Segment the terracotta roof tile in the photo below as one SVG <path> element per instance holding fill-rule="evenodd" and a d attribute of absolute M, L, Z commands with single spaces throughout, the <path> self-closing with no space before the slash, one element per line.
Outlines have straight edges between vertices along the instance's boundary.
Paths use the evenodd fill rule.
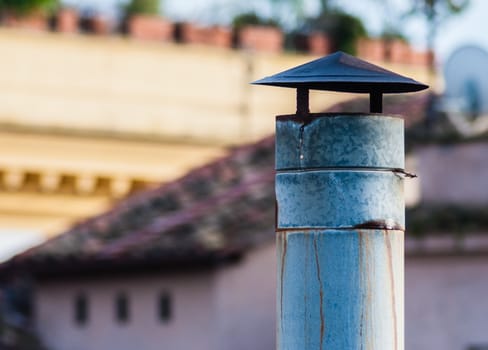
<path fill-rule="evenodd" d="M 215 262 L 227 259 L 265 240 L 272 240 L 274 236 L 274 137 L 269 137 L 257 143 L 237 148 L 226 157 L 196 169 L 174 182 L 136 194 L 122 201 L 106 213 L 79 223 L 63 234 L 41 245 L 16 256 L 3 265 L 3 269 L 25 269 L 42 274 L 48 270 L 53 273 L 57 270 L 66 270 L 66 264 L 71 264 L 70 272 L 76 267 L 82 270 L 86 267 L 95 268 L 108 264 L 144 264 L 150 261 L 154 264 Z"/>

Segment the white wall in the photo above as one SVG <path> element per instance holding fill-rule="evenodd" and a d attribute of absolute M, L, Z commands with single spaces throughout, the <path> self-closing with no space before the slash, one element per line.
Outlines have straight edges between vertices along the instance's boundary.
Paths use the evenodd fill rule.
<path fill-rule="evenodd" d="M 218 318 L 219 344 L 218 350 L 270 350 L 275 349 L 276 297 L 276 255 L 274 242 L 270 242 L 254 250 L 245 256 L 241 264 L 223 268 L 217 276 L 216 285 L 216 298 Z"/>
<path fill-rule="evenodd" d="M 79 282 L 69 282 L 45 283 L 37 289 L 36 304 L 37 328 L 46 345 L 52 350 L 159 350 L 163 349 L 174 350 L 189 350 L 194 349 L 215 350 L 214 304 L 212 305 L 213 273 L 190 274 L 170 277 L 149 277 L 127 278 Z M 89 297 L 89 322 L 84 326 L 77 326 L 74 321 L 74 299 L 78 292 L 84 292 Z M 119 291 L 125 292 L 130 298 L 130 320 L 126 325 L 115 322 L 114 299 Z M 171 321 L 166 324 L 160 322 L 157 315 L 158 296 L 163 290 L 171 293 L 173 314 Z"/>
<path fill-rule="evenodd" d="M 405 313 L 406 321 L 406 350 L 468 350 L 469 346 L 476 345 L 483 345 L 488 346 L 488 256 L 483 257 L 442 257 L 406 258 L 406 289 L 405 293 L 406 301 Z"/>

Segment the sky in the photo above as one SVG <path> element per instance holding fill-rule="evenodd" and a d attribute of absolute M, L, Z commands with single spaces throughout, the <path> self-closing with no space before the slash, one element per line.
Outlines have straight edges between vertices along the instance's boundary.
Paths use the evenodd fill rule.
<path fill-rule="evenodd" d="M 488 50 L 488 25 L 484 26 L 488 12 L 488 0 L 471 0 L 471 4 L 465 12 L 448 20 L 440 29 L 435 48 L 441 63 L 446 60 L 451 52 L 462 45 L 471 44 L 479 45 Z M 163 0 L 164 14 L 175 20 L 187 20 L 200 21 L 204 23 L 229 23 L 233 14 L 254 9 L 264 14 L 270 14 L 271 10 L 267 0 L 248 0 L 244 1 L 236 0 Z M 389 0 L 393 4 L 390 9 L 385 7 L 385 1 L 379 0 L 331 0 L 331 2 L 356 15 L 363 19 L 369 32 L 374 35 L 379 35 L 382 27 L 388 20 L 396 24 L 397 19 L 391 14 L 402 10 L 408 2 L 404 0 Z M 424 23 L 419 19 L 414 18 L 402 24 L 403 31 L 409 38 L 414 46 L 420 49 L 425 48 L 425 35 L 426 29 Z M 83 8 L 91 8 L 103 12 L 115 14 L 118 7 L 128 0 L 64 0 L 65 3 L 79 6 Z M 317 12 L 318 0 L 306 0 L 306 14 L 311 15 Z"/>
<path fill-rule="evenodd" d="M 488 23 L 486 22 L 488 13 L 488 1 L 484 0 L 471 0 L 471 4 L 466 12 L 450 20 L 447 25 L 440 29 L 436 50 L 438 51 L 441 57 L 447 58 L 450 53 L 458 47 L 465 45 L 472 44 L 480 46 L 486 50 L 488 50 Z"/>

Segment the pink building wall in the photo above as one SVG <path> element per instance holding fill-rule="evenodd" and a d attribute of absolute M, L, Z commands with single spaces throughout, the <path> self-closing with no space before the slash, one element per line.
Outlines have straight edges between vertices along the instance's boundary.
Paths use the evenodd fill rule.
<path fill-rule="evenodd" d="M 421 200 L 430 203 L 468 203 L 486 205 L 488 202 L 488 164 L 487 160 L 488 150 L 488 143 L 466 143 L 468 144 L 444 145 L 446 146 L 435 145 L 423 147 L 415 152 L 415 157 L 417 161 L 417 165 L 420 185 Z"/>
<path fill-rule="evenodd" d="M 42 284 L 37 290 L 36 303 L 36 326 L 41 337 L 50 350 L 158 350 L 162 349 L 181 350 L 197 349 L 208 350 L 216 348 L 216 328 L 213 321 L 215 317 L 213 273 L 190 274 L 168 277 L 139 277 L 97 280 L 55 282 Z M 76 325 L 74 321 L 74 298 L 80 291 L 86 294 L 89 300 L 89 320 L 85 326 Z M 123 325 L 116 321 L 114 306 L 116 295 L 122 291 L 128 295 L 130 302 L 130 321 Z M 169 292 L 172 298 L 173 318 L 167 323 L 161 323 L 157 316 L 157 301 L 161 292 Z"/>
<path fill-rule="evenodd" d="M 276 312 L 276 255 L 274 242 L 270 242 L 254 250 L 244 258 L 241 264 L 224 269 L 217 277 L 216 284 L 216 298 L 217 304 L 219 343 L 218 350 L 271 350 L 276 348 L 275 336 Z"/>
<path fill-rule="evenodd" d="M 405 311 L 406 323 L 406 350 L 468 350 L 470 346 L 479 345 L 488 346 L 488 256 L 450 256 L 440 257 L 424 256 L 426 257 L 407 258 L 405 271 L 406 285 L 405 295 L 406 303 Z"/>
<path fill-rule="evenodd" d="M 43 282 L 36 290 L 36 326 L 41 338 L 51 350 L 159 350 L 163 349 L 178 350 L 269 350 L 275 348 L 275 259 L 274 244 L 270 242 L 250 252 L 239 263 L 223 266 L 217 270 L 190 274 L 184 273 L 170 275 L 152 275 L 133 277 Z M 74 300 L 79 293 L 84 293 L 89 299 L 89 321 L 82 326 L 76 324 L 74 318 Z M 115 297 L 122 291 L 129 297 L 130 319 L 126 324 L 117 323 L 115 313 Z M 161 323 L 157 315 L 158 296 L 163 292 L 171 294 L 173 315 L 169 323 Z"/>
<path fill-rule="evenodd" d="M 184 350 L 270 350 L 275 348 L 275 288 L 276 284 L 275 273 L 276 262 L 274 244 L 269 243 L 251 252 L 238 264 L 224 267 L 213 272 L 167 277 L 144 277 L 89 281 L 47 283 L 39 286 L 37 296 L 37 326 L 42 338 L 52 350 L 154 350 L 159 349 Z M 459 256 L 453 255 L 435 256 L 426 254 L 418 256 L 407 256 L 405 272 L 405 304 L 406 350 L 467 350 L 472 345 L 488 345 L 488 256 Z M 73 298 L 80 290 L 90 296 L 91 306 L 90 322 L 84 327 L 75 326 L 73 319 Z M 114 298 L 118 291 L 125 291 L 131 298 L 132 313 L 130 322 L 126 325 L 119 325 L 114 320 Z M 162 324 L 157 320 L 156 301 L 160 291 L 168 291 L 172 294 L 174 316 L 168 324 Z"/>

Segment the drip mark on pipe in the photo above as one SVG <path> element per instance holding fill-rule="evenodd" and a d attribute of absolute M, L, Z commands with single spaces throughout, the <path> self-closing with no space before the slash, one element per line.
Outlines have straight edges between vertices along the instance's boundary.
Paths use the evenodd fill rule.
<path fill-rule="evenodd" d="M 388 234 L 388 231 L 385 230 L 384 237 L 385 235 L 385 240 L 387 251 L 388 267 L 390 280 L 391 298 L 392 308 L 394 335 L 394 349 L 397 350 L 398 348 L 397 320 L 396 309 L 395 286 L 393 265 L 392 256 L 392 249 L 390 239 L 391 235 Z"/>
<path fill-rule="evenodd" d="M 302 167 L 301 161 L 304 159 L 303 151 L 304 135 L 303 137 L 305 127 L 305 123 L 300 126 L 299 133 L 299 151 L 300 167 Z"/>
<path fill-rule="evenodd" d="M 287 250 L 287 235 L 283 235 L 282 237 L 281 235 L 277 237 L 282 240 L 282 250 L 281 261 L 280 286 L 280 314 L 282 331 L 283 333 L 283 324 L 284 326 L 283 317 L 283 295 L 284 287 L 283 289 L 284 280 L 285 266 Z"/>
<path fill-rule="evenodd" d="M 317 240 L 318 236 L 317 235 L 314 239 L 314 246 L 315 258 L 317 270 L 317 275 L 319 284 L 320 304 L 320 317 L 321 321 L 320 328 L 320 349 L 322 349 L 324 332 L 325 328 L 325 323 L 323 305 L 323 287 L 321 277 L 320 267 L 319 260 L 317 244 Z"/>

